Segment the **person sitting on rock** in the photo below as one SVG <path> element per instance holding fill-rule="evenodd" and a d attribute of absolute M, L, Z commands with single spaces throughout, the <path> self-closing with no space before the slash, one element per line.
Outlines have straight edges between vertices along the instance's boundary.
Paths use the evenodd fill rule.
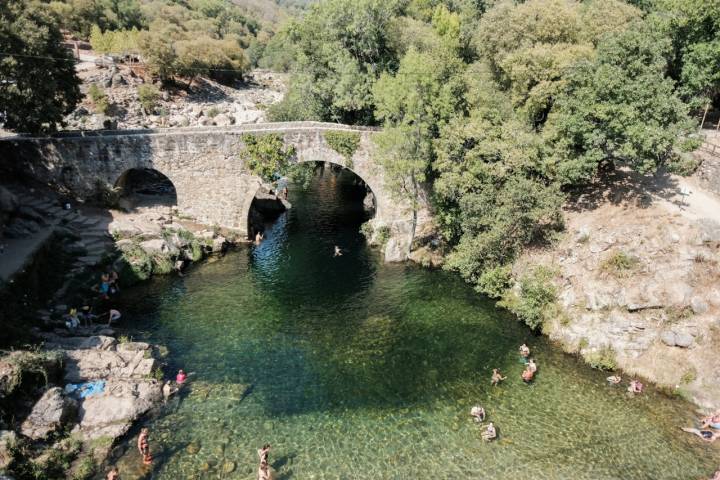
<path fill-rule="evenodd" d="M 622 377 L 618 375 L 613 375 L 606 378 L 607 382 L 612 385 L 616 385 L 620 383 L 622 381 Z"/>
<path fill-rule="evenodd" d="M 476 405 L 471 408 L 470 414 L 473 418 L 476 423 L 481 423 L 485 420 L 486 414 L 484 408 L 480 406 Z"/>
<path fill-rule="evenodd" d="M 119 293 L 119 284 L 118 286 L 119 279 L 119 275 L 115 270 L 109 269 L 107 272 L 108 281 L 110 286 L 110 294 L 114 294 Z"/>
<path fill-rule="evenodd" d="M 507 378 L 506 376 L 502 376 L 498 369 L 494 367 L 491 379 L 491 385 L 496 386 L 502 381 L 503 381 Z"/>
<path fill-rule="evenodd" d="M 107 326 L 110 327 L 113 322 L 115 322 L 121 318 L 121 314 L 118 310 L 114 309 L 110 309 L 108 313 L 108 321 Z"/>
<path fill-rule="evenodd" d="M 65 324 L 68 329 L 72 331 L 78 328 L 80 324 L 80 320 L 78 317 L 77 309 L 71 308 L 69 312 L 66 316 L 66 320 Z"/>
<path fill-rule="evenodd" d="M 90 327 L 92 323 L 97 317 L 96 315 L 92 313 L 92 309 L 91 307 L 86 305 L 82 307 L 82 311 L 80 315 L 82 319 L 85 326 Z"/>
<path fill-rule="evenodd" d="M 490 422 L 484 431 L 482 432 L 481 437 L 486 441 L 491 441 L 496 439 L 497 437 L 497 432 L 495 427 L 494 426 L 493 422 Z"/>

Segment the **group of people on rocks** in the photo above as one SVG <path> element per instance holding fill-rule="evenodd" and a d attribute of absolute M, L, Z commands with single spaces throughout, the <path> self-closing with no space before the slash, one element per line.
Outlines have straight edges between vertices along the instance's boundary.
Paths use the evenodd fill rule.
<path fill-rule="evenodd" d="M 111 308 L 104 312 L 96 315 L 93 310 L 99 306 L 106 306 L 112 296 L 116 295 L 119 291 L 119 276 L 115 270 L 109 270 L 101 274 L 99 283 L 93 286 L 91 289 L 99 294 L 98 298 L 91 303 L 94 305 L 84 305 L 80 310 L 72 306 L 63 317 L 67 330 L 74 331 L 81 326 L 89 327 L 95 322 L 99 320 L 103 322 L 106 317 L 108 327 L 121 318 L 121 314 L 117 309 Z"/>

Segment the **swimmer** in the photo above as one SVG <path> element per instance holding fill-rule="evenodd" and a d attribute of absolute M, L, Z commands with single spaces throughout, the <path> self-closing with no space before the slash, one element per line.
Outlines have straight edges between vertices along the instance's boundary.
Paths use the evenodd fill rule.
<path fill-rule="evenodd" d="M 263 463 L 263 462 L 267 463 L 268 461 L 269 452 L 271 448 L 271 444 L 266 444 L 260 449 L 258 449 L 258 454 L 260 458 L 260 462 Z"/>
<path fill-rule="evenodd" d="M 494 367 L 491 379 L 491 385 L 496 386 L 502 381 L 503 381 L 507 378 L 506 376 L 502 376 L 498 369 Z"/>
<path fill-rule="evenodd" d="M 535 363 L 534 359 L 530 358 L 528 361 L 527 368 L 534 374 L 536 373 L 538 368 L 536 363 Z"/>
<path fill-rule="evenodd" d="M 613 375 L 606 378 L 607 382 L 612 385 L 616 385 L 620 383 L 622 380 L 621 376 L 617 375 Z"/>
<path fill-rule="evenodd" d="M 176 382 L 178 385 L 182 385 L 187 379 L 187 375 L 181 368 L 178 372 L 178 374 L 176 376 Z"/>
<path fill-rule="evenodd" d="M 711 428 L 716 429 L 720 429 L 720 410 L 718 410 L 710 416 L 705 417 L 700 420 L 701 424 L 701 429 Z"/>
<path fill-rule="evenodd" d="M 137 445 L 140 453 L 143 458 L 143 464 L 148 465 L 152 463 L 152 457 L 150 453 L 149 440 L 149 428 L 142 428 L 139 436 Z"/>
<path fill-rule="evenodd" d="M 259 231 L 258 231 L 255 236 L 255 244 L 258 245 L 261 243 L 264 238 L 264 235 Z"/>
<path fill-rule="evenodd" d="M 491 441 L 497 438 L 497 432 L 494 426 L 493 422 L 490 422 L 484 431 L 482 432 L 481 437 L 486 441 Z"/>
<path fill-rule="evenodd" d="M 528 346 L 526 344 L 522 344 L 519 348 L 519 352 L 520 354 L 523 358 L 527 358 L 530 354 L 530 350 Z"/>
<path fill-rule="evenodd" d="M 334 248 L 334 257 L 342 256 L 343 254 L 339 246 L 336 245 Z"/>
<path fill-rule="evenodd" d="M 523 381 L 528 383 L 532 381 L 534 376 L 534 372 L 529 366 L 522 372 L 521 377 Z"/>
<path fill-rule="evenodd" d="M 486 414 L 484 408 L 476 405 L 477 406 L 472 407 L 470 413 L 476 423 L 481 423 L 485 420 Z"/>
<path fill-rule="evenodd" d="M 691 433 L 698 436 L 704 440 L 708 442 L 713 442 L 720 437 L 720 432 L 709 430 L 703 430 L 692 428 L 681 427 L 682 430 L 688 433 Z"/>
<path fill-rule="evenodd" d="M 629 385 L 627 391 L 634 394 L 639 394 L 643 392 L 644 386 L 640 381 L 636 380 L 632 380 Z"/>

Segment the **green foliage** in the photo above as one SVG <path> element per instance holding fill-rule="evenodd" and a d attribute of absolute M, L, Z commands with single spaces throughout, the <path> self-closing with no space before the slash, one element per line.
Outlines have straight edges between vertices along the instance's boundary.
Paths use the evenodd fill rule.
<path fill-rule="evenodd" d="M 197 238 L 193 238 L 193 239 L 189 241 L 188 248 L 188 252 L 189 260 L 194 262 L 198 261 L 202 259 L 204 255 L 204 251 L 201 242 Z"/>
<path fill-rule="evenodd" d="M 292 146 L 285 147 L 282 136 L 278 134 L 269 134 L 259 136 L 248 134 L 242 137 L 245 148 L 241 156 L 247 163 L 248 167 L 253 174 L 257 175 L 267 182 L 271 182 L 278 178 L 286 175 L 290 164 L 290 160 L 295 156 L 295 148 Z"/>
<path fill-rule="evenodd" d="M 154 369 L 151 373 L 151 377 L 159 382 L 163 381 L 164 377 L 164 374 L 162 369 L 158 367 Z"/>
<path fill-rule="evenodd" d="M 209 118 L 213 118 L 217 116 L 220 112 L 220 110 L 216 107 L 212 107 L 206 112 L 206 116 Z"/>
<path fill-rule="evenodd" d="M 160 92 L 158 88 L 151 84 L 143 84 L 137 87 L 138 98 L 144 110 L 148 113 L 154 113 L 158 103 L 160 96 Z"/>
<path fill-rule="evenodd" d="M 686 385 L 687 385 L 693 382 L 697 379 L 697 370 L 693 367 L 692 366 L 685 370 L 685 371 L 681 377 L 680 382 L 681 384 Z"/>
<path fill-rule="evenodd" d="M 542 325 L 554 311 L 554 306 L 557 299 L 557 291 L 553 281 L 554 275 L 552 271 L 542 266 L 538 266 L 519 280 L 519 292 L 508 292 L 498 304 L 509 309 L 529 326 L 534 329 Z"/>
<path fill-rule="evenodd" d="M 290 166 L 287 170 L 287 176 L 290 181 L 299 186 L 303 190 L 307 190 L 310 186 L 311 182 L 315 175 L 316 164 L 309 162 L 302 163 L 297 163 Z"/>
<path fill-rule="evenodd" d="M 90 479 L 95 475 L 97 468 L 94 460 L 91 455 L 86 455 L 79 460 L 76 465 L 73 469 L 72 476 L 72 480 L 86 480 Z"/>
<path fill-rule="evenodd" d="M 567 86 L 549 117 L 546 134 L 554 150 L 547 163 L 547 170 L 567 185 L 586 181 L 594 176 L 600 163 L 606 160 L 619 161 L 641 172 L 649 172 L 676 157 L 679 142 L 692 128 L 687 116 L 688 108 L 675 94 L 673 82 L 664 76 L 667 66 L 665 58 L 670 43 L 638 25 L 628 31 L 608 37 L 599 46 L 595 60 L 578 64 L 569 77 Z"/>
<path fill-rule="evenodd" d="M 639 264 L 639 259 L 635 256 L 629 254 L 621 250 L 617 250 L 602 262 L 601 267 L 602 270 L 609 273 L 620 276 L 626 275 L 630 271 L 636 268 Z"/>
<path fill-rule="evenodd" d="M 325 140 L 331 148 L 340 154 L 349 162 L 360 144 L 360 134 L 356 132 L 332 131 L 326 131 L 324 135 Z"/>
<path fill-rule="evenodd" d="M 275 109 L 273 117 L 300 120 L 307 120 L 296 115 L 312 114 L 314 118 L 345 123 L 373 122 L 373 103 L 372 88 L 379 74 L 396 62 L 397 56 L 391 43 L 392 21 L 399 11 L 400 2 L 393 0 L 327 0 L 313 4 L 305 16 L 298 22 L 287 26 L 288 30 L 278 42 L 284 46 L 273 46 L 273 51 L 277 52 L 290 46 L 286 53 L 295 58 L 293 70 L 299 73 L 293 77 L 289 94 Z"/>
<path fill-rule="evenodd" d="M 612 347 L 608 345 L 596 351 L 588 352 L 584 354 L 584 360 L 590 367 L 601 370 L 611 371 L 617 369 L 616 353 Z"/>
<path fill-rule="evenodd" d="M 159 253 L 152 256 L 152 265 L 154 274 L 166 275 L 174 271 L 174 264 L 173 260 L 171 256 L 167 254 L 159 254 Z"/>
<path fill-rule="evenodd" d="M 123 285 L 132 285 L 141 281 L 147 280 L 152 275 L 153 267 L 152 257 L 143 249 L 138 244 L 132 244 L 122 250 L 121 257 L 122 261 L 121 268 L 119 272 L 120 280 Z"/>
<path fill-rule="evenodd" d="M 115 31 L 109 30 L 103 33 L 97 25 L 93 25 L 90 35 L 90 42 L 94 51 L 104 54 L 122 54 L 120 55 L 139 52 L 138 40 L 141 33 L 135 28 L 128 30 L 119 30 Z"/>
<path fill-rule="evenodd" d="M 7 0 L 0 3 L 0 43 L 3 54 L 0 58 L 0 103 L 6 115 L 4 121 L 6 129 L 35 133 L 55 130 L 58 123 L 62 122 L 63 116 L 71 112 L 80 100 L 81 95 L 71 53 L 60 44 L 62 36 L 56 23 L 42 4 L 34 2 L 29 3 L 23 0 Z"/>
<path fill-rule="evenodd" d="M 97 84 L 93 83 L 88 88 L 88 95 L 92 101 L 95 107 L 96 112 L 107 115 L 109 108 L 109 102 L 106 94 Z"/>
<path fill-rule="evenodd" d="M 511 267 L 508 265 L 499 265 L 483 271 L 478 278 L 477 286 L 477 290 L 493 298 L 501 298 L 506 294 L 512 283 Z"/>

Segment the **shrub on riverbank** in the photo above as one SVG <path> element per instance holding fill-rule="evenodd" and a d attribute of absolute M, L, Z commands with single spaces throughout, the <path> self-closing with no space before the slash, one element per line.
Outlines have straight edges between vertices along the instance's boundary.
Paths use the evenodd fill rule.
<path fill-rule="evenodd" d="M 591 352 L 583 353 L 583 357 L 586 363 L 593 368 L 603 370 L 611 371 L 617 369 L 616 352 L 612 347 L 608 345 L 600 349 Z"/>
<path fill-rule="evenodd" d="M 554 272 L 545 266 L 538 266 L 519 280 L 517 287 L 506 292 L 499 305 L 509 309 L 533 329 L 540 327 L 556 311 L 555 306 L 557 299 L 557 290 L 553 282 Z"/>

